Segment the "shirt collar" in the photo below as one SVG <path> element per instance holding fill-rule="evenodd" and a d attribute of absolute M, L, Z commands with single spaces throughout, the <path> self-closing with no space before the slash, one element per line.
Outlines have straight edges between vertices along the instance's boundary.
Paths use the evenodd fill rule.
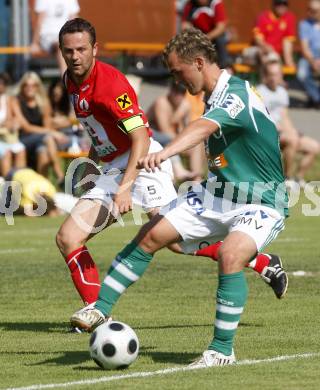
<path fill-rule="evenodd" d="M 225 91 L 228 86 L 228 82 L 231 76 L 226 70 L 223 70 L 221 74 L 218 79 L 217 83 L 210 96 L 206 101 L 207 105 L 211 105 L 216 102 L 221 98 Z"/>

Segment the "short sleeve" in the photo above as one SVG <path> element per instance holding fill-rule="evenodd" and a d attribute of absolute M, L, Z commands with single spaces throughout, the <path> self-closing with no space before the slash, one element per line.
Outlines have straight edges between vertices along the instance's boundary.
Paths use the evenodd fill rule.
<path fill-rule="evenodd" d="M 225 9 L 224 5 L 222 1 L 217 1 L 215 5 L 214 6 L 214 17 L 215 23 L 224 22 L 227 20 L 226 15 Z"/>
<path fill-rule="evenodd" d="M 139 107 L 137 97 L 134 90 L 128 81 L 119 71 L 115 73 L 111 74 L 112 82 L 109 82 L 110 88 L 106 91 L 103 83 L 96 101 L 101 111 L 106 111 L 109 117 L 117 126 L 122 132 L 129 133 L 142 126 L 146 126 L 146 119 L 144 113 Z"/>
<path fill-rule="evenodd" d="M 259 35 L 265 37 L 265 32 L 266 25 L 265 16 L 264 12 L 257 17 L 257 18 L 255 26 L 253 30 L 253 34 L 256 36 Z"/>
<path fill-rule="evenodd" d="M 299 24 L 299 36 L 300 40 L 308 41 L 310 37 L 309 31 L 309 27 L 307 23 L 305 21 L 301 21 Z"/>
<path fill-rule="evenodd" d="M 288 38 L 290 38 L 294 39 L 296 36 L 296 18 L 294 14 L 290 13 L 289 13 L 287 17 L 287 27 L 285 36 Z"/>

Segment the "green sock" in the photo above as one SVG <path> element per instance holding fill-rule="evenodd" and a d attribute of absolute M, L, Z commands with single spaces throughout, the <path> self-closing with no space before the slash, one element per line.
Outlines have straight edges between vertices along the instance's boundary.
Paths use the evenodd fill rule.
<path fill-rule="evenodd" d="M 223 353 L 224 355 L 229 356 L 232 354 L 233 340 L 237 329 L 241 314 L 243 311 L 247 298 L 248 290 L 244 272 L 240 272 L 231 274 L 219 274 L 219 281 L 217 293 L 216 317 L 214 327 L 214 337 L 208 349 Z"/>
<path fill-rule="evenodd" d="M 114 305 L 125 290 L 132 284 L 137 281 L 144 272 L 152 259 L 153 255 L 147 253 L 142 249 L 133 241 L 125 247 L 116 257 L 111 266 L 101 286 L 98 299 L 95 305 L 95 307 L 105 315 L 109 315 Z"/>

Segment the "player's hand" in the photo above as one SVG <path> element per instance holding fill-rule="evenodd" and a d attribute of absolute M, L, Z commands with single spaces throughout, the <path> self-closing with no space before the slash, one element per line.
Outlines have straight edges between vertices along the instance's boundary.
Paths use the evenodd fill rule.
<path fill-rule="evenodd" d="M 138 169 L 144 169 L 148 172 L 155 172 L 156 168 L 160 169 L 161 171 L 161 163 L 166 160 L 166 158 L 164 150 L 155 153 L 151 153 L 144 157 L 140 159 L 139 158 L 138 165 L 137 164 Z"/>
<path fill-rule="evenodd" d="M 133 209 L 132 208 L 132 200 L 131 193 L 130 189 L 120 191 L 122 190 L 120 188 L 120 190 L 114 197 L 113 213 L 114 215 L 127 213 L 128 212 Z"/>

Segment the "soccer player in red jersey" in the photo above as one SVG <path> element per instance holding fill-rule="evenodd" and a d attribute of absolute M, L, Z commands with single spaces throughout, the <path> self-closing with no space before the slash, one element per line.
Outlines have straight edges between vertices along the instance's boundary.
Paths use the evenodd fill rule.
<path fill-rule="evenodd" d="M 98 297 L 100 282 L 97 268 L 85 244 L 91 238 L 103 229 L 110 225 L 122 214 L 132 209 L 133 203 L 143 207 L 150 217 L 158 212 L 160 207 L 175 199 L 177 195 L 172 183 L 172 170 L 170 161 L 164 162 L 161 171 L 154 173 L 136 169 L 138 160 L 149 152 L 161 151 L 161 146 L 151 138 L 144 112 L 139 108 L 136 95 L 124 75 L 116 69 L 109 65 L 96 60 L 97 46 L 94 27 L 84 19 L 77 18 L 67 22 L 60 31 L 59 38 L 60 48 L 67 65 L 67 71 L 63 77 L 71 98 L 77 117 L 86 129 L 92 140 L 92 144 L 83 177 L 86 178 L 93 166 L 102 161 L 104 165 L 101 173 L 95 181 L 93 186 L 80 199 L 57 233 L 57 244 L 70 270 L 73 281 L 85 305 L 93 305 Z M 286 276 L 281 266 L 281 260 L 277 261 L 277 270 L 271 256 L 260 254 L 249 265 L 261 275 L 277 294 L 275 287 L 271 281 L 269 273 L 273 274 L 272 278 L 279 288 L 279 273 L 284 276 L 285 285 L 281 281 L 280 286 L 283 295 L 286 289 Z M 220 242 L 198 250 L 200 246 L 184 252 L 200 256 L 207 256 L 217 261 Z M 176 244 L 171 249 L 179 253 L 184 251 Z M 201 247 L 210 243 L 202 243 Z"/>
<path fill-rule="evenodd" d="M 285 65 L 290 66 L 295 66 L 293 55 L 293 44 L 296 38 L 296 17 L 288 8 L 288 0 L 273 0 L 272 4 L 273 4 L 272 10 L 267 10 L 260 14 L 258 18 L 253 32 L 255 41 L 261 51 L 262 57 L 271 53 L 275 53 L 282 57 Z"/>
<path fill-rule="evenodd" d="M 90 135 L 92 143 L 89 153 L 89 158 L 92 163 L 87 163 L 84 178 L 90 173 L 94 165 L 101 161 L 104 166 L 93 187 L 83 195 L 69 217 L 64 221 L 57 235 L 57 244 L 69 267 L 74 284 L 85 304 L 91 304 L 96 300 L 100 286 L 97 268 L 85 244 L 94 235 L 112 223 L 120 215 L 132 209 L 133 203 L 141 205 L 150 215 L 176 197 L 176 192 L 173 186 L 171 164 L 164 166 L 162 171 L 154 175 L 136 169 L 137 161 L 151 150 L 160 150 L 161 146 L 151 138 L 146 118 L 139 106 L 135 92 L 123 74 L 113 67 L 96 60 L 97 46 L 94 27 L 84 19 L 76 18 L 66 23 L 60 31 L 59 42 L 61 51 L 67 65 L 67 71 L 63 77 L 77 117 Z"/>

